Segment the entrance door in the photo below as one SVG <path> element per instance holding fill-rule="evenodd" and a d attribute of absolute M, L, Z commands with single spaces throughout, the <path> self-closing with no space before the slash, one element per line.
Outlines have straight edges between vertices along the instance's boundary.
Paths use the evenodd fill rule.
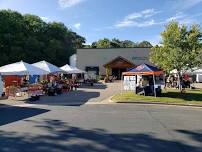
<path fill-rule="evenodd" d="M 122 68 L 112 68 L 112 75 L 118 78 L 117 79 L 117 80 L 121 80 L 122 72 L 126 72 L 126 69 Z"/>
<path fill-rule="evenodd" d="M 112 75 L 116 76 L 118 80 L 120 80 L 122 75 L 122 72 L 126 72 L 126 68 L 127 69 L 134 67 L 135 67 L 135 64 L 124 58 L 120 56 L 117 57 L 104 65 L 105 69 L 111 69 L 112 73 Z"/>

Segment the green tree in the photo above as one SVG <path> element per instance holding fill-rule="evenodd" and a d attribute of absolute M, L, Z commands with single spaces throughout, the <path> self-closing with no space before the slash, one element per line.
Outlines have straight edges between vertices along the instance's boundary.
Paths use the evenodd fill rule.
<path fill-rule="evenodd" d="M 110 40 L 106 38 L 98 40 L 97 44 L 96 42 L 96 47 L 99 48 L 110 48 Z"/>
<path fill-rule="evenodd" d="M 124 40 L 123 42 L 122 40 L 122 47 L 124 48 L 128 48 L 137 47 L 138 45 L 138 44 L 132 41 L 128 40 Z"/>
<path fill-rule="evenodd" d="M 42 35 L 43 37 L 42 33 L 45 33 L 46 28 L 47 24 L 39 17 L 34 15 L 29 14 L 25 14 L 27 15 L 24 15 L 24 17 L 25 27 L 26 33 L 29 37 L 30 35 L 35 36 L 37 36 L 39 40 L 41 37 Z"/>
<path fill-rule="evenodd" d="M 174 69 L 176 69 L 178 73 L 178 76 L 181 77 L 181 75 L 185 70 L 200 66 L 202 64 L 202 60 L 201 37 L 202 37 L 200 27 L 197 25 L 192 25 L 189 29 L 188 27 L 184 25 L 180 25 L 176 22 L 172 20 L 166 27 L 165 31 L 161 33 L 162 39 L 162 46 L 157 46 L 153 47 L 151 53 L 150 58 L 151 62 L 152 62 L 162 68 L 168 72 Z"/>
<path fill-rule="evenodd" d="M 91 48 L 97 48 L 97 42 L 93 42 L 91 46 Z"/>
<path fill-rule="evenodd" d="M 0 12 L 0 53 L 3 54 L 4 58 L 1 62 L 1 65 L 16 61 L 13 57 L 12 59 L 12 53 L 15 53 L 15 51 L 22 52 L 23 50 L 23 41 L 25 40 L 24 35 L 24 23 L 23 16 L 19 13 L 15 11 L 7 10 L 3 10 L 1 11 Z"/>
<path fill-rule="evenodd" d="M 110 47 L 113 48 L 119 48 L 123 47 L 122 44 L 122 43 L 119 39 L 113 38 L 110 42 Z"/>
<path fill-rule="evenodd" d="M 0 65 L 3 65 L 21 60 L 26 61 L 30 63 L 39 61 L 40 60 L 46 60 L 50 62 L 59 66 L 63 65 L 67 63 L 70 56 L 76 52 L 76 48 L 82 48 L 85 42 L 85 38 L 70 30 L 62 23 L 55 22 L 49 23 L 44 22 L 40 17 L 33 15 L 29 14 L 23 15 L 15 11 L 9 10 L 1 10 L 0 13 L 0 54 L 1 52 L 0 61 Z"/>
<path fill-rule="evenodd" d="M 129 40 L 123 40 L 123 41 L 116 38 L 113 38 L 112 40 L 106 38 L 102 39 L 101 39 L 96 42 L 96 41 L 92 43 L 90 47 L 88 46 L 85 47 L 88 48 L 88 47 L 91 48 L 126 48 L 139 47 L 139 44 Z M 142 47 L 151 47 L 151 45 L 148 41 L 144 41 L 140 44 L 141 46 Z"/>
<path fill-rule="evenodd" d="M 72 41 L 71 42 L 76 49 L 79 48 L 83 48 L 84 47 L 83 43 L 84 44 L 86 40 L 85 39 L 85 38 L 81 36 L 74 32 L 71 32 L 70 35 Z"/>
<path fill-rule="evenodd" d="M 139 47 L 152 47 L 152 44 L 150 42 L 146 41 L 143 41 L 139 43 L 138 46 Z"/>

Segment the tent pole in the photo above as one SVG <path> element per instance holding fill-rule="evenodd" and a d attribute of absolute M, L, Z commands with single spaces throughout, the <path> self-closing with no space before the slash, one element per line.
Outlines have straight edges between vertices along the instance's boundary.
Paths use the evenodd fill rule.
<path fill-rule="evenodd" d="M 135 75 L 135 94 L 137 94 L 137 75 Z"/>
<path fill-rule="evenodd" d="M 166 90 L 166 75 L 164 73 L 163 77 L 164 85 L 164 90 Z"/>
<path fill-rule="evenodd" d="M 155 75 L 153 73 L 153 77 L 154 87 L 154 94 L 156 98 L 156 94 L 155 81 Z"/>
<path fill-rule="evenodd" d="M 123 88 L 123 83 L 122 78 L 123 80 L 123 75 L 121 75 L 121 96 L 122 94 L 123 89 L 122 91 Z"/>

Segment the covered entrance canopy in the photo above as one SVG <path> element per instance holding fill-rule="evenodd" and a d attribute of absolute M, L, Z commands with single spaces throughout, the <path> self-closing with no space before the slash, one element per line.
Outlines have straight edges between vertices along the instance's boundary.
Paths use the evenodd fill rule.
<path fill-rule="evenodd" d="M 135 64 L 128 60 L 120 56 L 117 57 L 104 65 L 104 66 L 106 70 L 106 75 L 110 75 L 110 74 L 117 77 L 117 79 L 121 79 L 122 72 L 126 72 L 128 68 L 129 69 L 135 67 L 136 67 Z"/>

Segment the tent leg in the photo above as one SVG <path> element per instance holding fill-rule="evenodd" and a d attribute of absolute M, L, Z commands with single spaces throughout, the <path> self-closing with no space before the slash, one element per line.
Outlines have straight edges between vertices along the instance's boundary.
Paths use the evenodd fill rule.
<path fill-rule="evenodd" d="M 156 94 L 155 81 L 155 75 L 153 73 L 153 78 L 154 90 L 154 95 L 156 98 Z"/>
<path fill-rule="evenodd" d="M 121 74 L 121 94 L 122 96 L 123 88 L 123 76 Z"/>
<path fill-rule="evenodd" d="M 137 75 L 135 75 L 135 94 L 137 94 Z"/>

